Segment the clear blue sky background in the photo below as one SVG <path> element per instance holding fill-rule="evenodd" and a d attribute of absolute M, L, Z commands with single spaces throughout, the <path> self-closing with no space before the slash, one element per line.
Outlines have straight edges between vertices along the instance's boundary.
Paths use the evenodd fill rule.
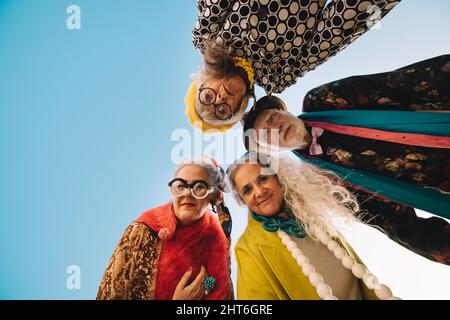
<path fill-rule="evenodd" d="M 169 200 L 166 184 L 172 173 L 171 151 L 175 144 L 170 138 L 174 128 L 190 129 L 184 115 L 183 99 L 192 73 L 200 64 L 200 57 L 191 44 L 191 31 L 196 19 L 196 2 L 183 0 L 173 1 L 109 1 L 103 0 L 49 1 L 0 0 L 0 219 L 0 299 L 93 299 L 107 262 L 125 227 L 143 211 Z M 446 0 L 421 1 L 405 0 L 381 22 L 381 28 L 369 32 L 337 56 L 306 76 L 283 94 L 292 112 L 298 113 L 303 96 L 309 89 L 326 82 L 350 75 L 385 71 L 450 51 L 448 36 L 450 28 L 450 2 Z M 81 30 L 67 30 L 66 25 L 66 7 L 76 3 L 81 9 Z M 66 286 L 66 268 L 70 265 L 81 266 L 81 290 L 69 290 Z M 236 240 L 245 226 L 245 210 L 232 204 L 236 227 L 232 236 Z M 437 284 L 449 279 L 448 267 L 438 266 L 442 272 Z M 357 241 L 368 243 L 371 234 L 362 232 Z M 417 297 L 427 297 L 414 288 L 402 292 L 417 292 Z M 419 257 L 423 263 L 431 268 L 437 265 Z M 414 270 L 409 273 L 411 283 L 417 276 Z M 384 266 L 374 266 L 379 272 Z"/>

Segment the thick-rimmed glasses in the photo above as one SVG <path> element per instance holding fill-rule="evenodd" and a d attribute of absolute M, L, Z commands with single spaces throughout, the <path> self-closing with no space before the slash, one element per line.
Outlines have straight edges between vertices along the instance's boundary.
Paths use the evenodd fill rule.
<path fill-rule="evenodd" d="M 180 178 L 176 178 L 170 181 L 168 185 L 171 192 L 174 196 L 179 197 L 184 196 L 186 189 L 190 189 L 190 191 L 193 197 L 200 200 L 206 198 L 209 194 L 213 192 L 214 188 L 209 186 L 205 181 L 201 180 L 197 180 L 190 184 L 189 184 L 184 180 Z"/>
<path fill-rule="evenodd" d="M 203 105 L 208 106 L 213 105 L 215 108 L 215 115 L 217 119 L 222 120 L 228 120 L 232 118 L 233 114 L 231 106 L 227 103 L 215 104 L 216 98 L 217 98 L 217 94 L 215 90 L 211 88 L 207 87 L 203 87 L 203 83 L 199 90 L 199 97 L 198 95 L 199 100 Z"/>

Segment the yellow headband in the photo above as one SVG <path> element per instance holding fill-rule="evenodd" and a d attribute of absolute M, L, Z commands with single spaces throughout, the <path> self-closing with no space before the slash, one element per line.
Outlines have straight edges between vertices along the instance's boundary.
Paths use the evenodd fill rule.
<path fill-rule="evenodd" d="M 250 86 L 249 86 L 251 90 L 253 88 L 254 78 L 254 71 L 250 62 L 244 58 L 242 57 L 233 57 L 234 63 L 235 66 L 241 68 L 246 72 L 247 76 Z"/>
<path fill-rule="evenodd" d="M 192 126 L 199 129 L 203 132 L 210 130 L 216 130 L 224 132 L 231 128 L 235 124 L 221 125 L 214 125 L 206 123 L 198 114 L 196 110 L 196 102 L 197 86 L 195 80 L 190 86 L 188 90 L 187 94 L 184 99 L 185 105 L 186 106 L 185 113 L 187 116 L 189 121 Z"/>

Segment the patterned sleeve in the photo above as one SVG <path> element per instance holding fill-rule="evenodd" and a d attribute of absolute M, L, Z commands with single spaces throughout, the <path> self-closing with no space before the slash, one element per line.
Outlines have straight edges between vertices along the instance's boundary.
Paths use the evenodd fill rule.
<path fill-rule="evenodd" d="M 224 24 L 231 11 L 232 7 L 237 0 L 198 0 L 197 6 L 198 12 L 198 18 L 192 33 L 193 33 L 193 42 L 195 47 L 200 49 L 203 53 L 205 40 L 213 39 L 216 38 L 220 30 L 222 30 Z"/>
<path fill-rule="evenodd" d="M 353 76 L 333 81 L 310 90 L 305 96 L 303 103 L 303 112 L 335 110 L 400 110 L 404 111 L 431 110 L 450 110 L 450 93 L 448 89 L 450 85 L 450 55 L 442 55 L 405 66 L 395 70 L 381 73 Z"/>
<path fill-rule="evenodd" d="M 135 276 L 143 273 L 148 274 L 154 274 L 154 272 L 143 272 L 140 269 L 141 261 L 143 261 L 143 255 L 150 257 L 149 244 L 152 244 L 152 237 L 147 226 L 139 222 L 133 222 L 127 228 L 121 238 L 110 259 L 103 277 L 101 281 L 96 299 L 99 300 L 125 300 L 145 298 L 146 294 L 141 294 L 140 283 L 145 286 L 145 281 L 141 281 Z"/>
<path fill-rule="evenodd" d="M 400 2 L 400 0 L 373 0 L 369 1 L 351 0 L 332 0 L 323 10 L 319 15 L 311 34 L 309 45 L 302 48 L 302 65 L 307 66 L 306 72 L 312 70 L 345 48 L 363 34 L 376 24 Z"/>

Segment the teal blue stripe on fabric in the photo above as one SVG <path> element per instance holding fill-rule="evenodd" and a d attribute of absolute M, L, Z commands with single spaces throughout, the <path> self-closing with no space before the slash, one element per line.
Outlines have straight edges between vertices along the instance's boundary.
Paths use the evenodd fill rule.
<path fill-rule="evenodd" d="M 398 111 L 362 110 L 338 110 L 336 111 L 322 111 L 303 113 L 297 117 L 303 120 L 325 122 L 340 125 L 356 126 L 374 129 L 397 132 L 425 134 L 440 136 L 450 136 L 450 113 L 428 112 Z"/>
<path fill-rule="evenodd" d="M 367 171 L 356 169 L 351 169 L 315 158 L 304 158 L 294 151 L 294 154 L 302 160 L 323 169 L 333 171 L 342 179 L 353 185 L 396 201 L 437 215 L 445 218 L 450 219 L 450 196 L 428 188 L 424 188 L 408 183 Z"/>

